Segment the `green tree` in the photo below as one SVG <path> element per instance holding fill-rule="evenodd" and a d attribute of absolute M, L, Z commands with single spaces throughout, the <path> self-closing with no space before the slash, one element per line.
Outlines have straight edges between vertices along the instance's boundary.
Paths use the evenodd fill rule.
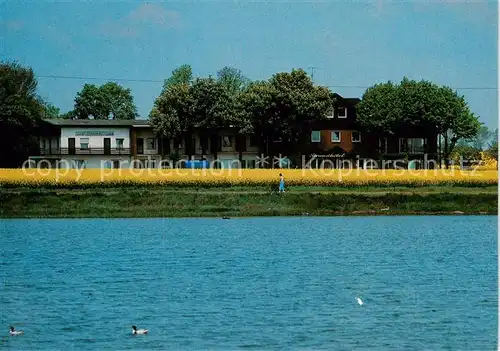
<path fill-rule="evenodd" d="M 179 149 L 178 147 L 181 140 L 188 141 L 187 150 L 189 154 L 191 151 L 191 138 L 187 139 L 188 134 L 192 133 L 194 126 L 194 108 L 191 87 L 193 79 L 192 68 L 188 65 L 183 65 L 173 70 L 169 78 L 165 79 L 162 91 L 159 96 L 155 101 L 153 108 L 149 115 L 150 121 L 157 135 L 174 140 L 174 152 L 170 157 L 172 161 L 177 162 L 180 158 Z"/>
<path fill-rule="evenodd" d="M 443 155 L 446 167 L 449 167 L 449 156 L 453 150 L 457 142 L 461 139 L 470 139 L 474 137 L 478 134 L 481 124 L 478 119 L 478 117 L 471 112 L 463 96 L 460 96 L 449 87 L 444 86 L 438 88 L 435 94 L 435 112 L 431 115 L 429 119 L 436 129 L 439 135 L 441 135 L 444 141 Z"/>
<path fill-rule="evenodd" d="M 217 72 L 217 80 L 229 94 L 231 101 L 227 103 L 233 111 L 234 116 L 236 116 L 236 121 L 232 121 L 238 129 L 238 132 L 236 136 L 236 148 L 239 153 L 239 158 L 240 162 L 243 162 L 243 151 L 246 146 L 246 136 L 250 125 L 249 120 L 243 111 L 243 107 L 241 103 L 241 97 L 243 92 L 249 85 L 251 81 L 242 74 L 241 70 L 227 66 Z"/>
<path fill-rule="evenodd" d="M 193 76 L 192 69 L 190 65 L 185 64 L 173 70 L 171 76 L 164 80 L 164 84 L 163 86 L 162 93 L 166 91 L 170 87 L 174 85 L 180 84 L 189 85 L 193 82 Z"/>
<path fill-rule="evenodd" d="M 488 148 L 486 149 L 486 153 L 491 157 L 498 161 L 498 130 L 495 130 L 495 132 L 491 134 L 493 134 L 494 135 L 491 142 L 488 144 Z"/>
<path fill-rule="evenodd" d="M 400 106 L 398 92 L 398 86 L 390 82 L 377 84 L 367 89 L 363 95 L 361 101 L 357 106 L 357 120 L 359 124 L 368 130 L 382 133 L 395 134 L 397 129 L 400 124 Z"/>
<path fill-rule="evenodd" d="M 217 80 L 231 92 L 237 94 L 242 92 L 249 85 L 250 81 L 247 77 L 244 76 L 240 70 L 233 67 L 226 66 L 217 72 Z"/>
<path fill-rule="evenodd" d="M 72 110 L 70 111 L 69 111 L 60 115 L 59 118 L 64 119 L 76 119 L 75 114 L 74 116 L 74 111 Z"/>
<path fill-rule="evenodd" d="M 242 95 L 242 106 L 247 115 L 252 119 L 252 129 L 262 140 L 260 147 L 261 152 L 273 156 L 278 152 L 293 156 L 297 154 L 309 140 L 312 121 L 325 118 L 327 112 L 333 105 L 334 101 L 332 93 L 326 87 L 315 86 L 306 72 L 300 69 L 289 72 L 274 74 L 267 82 L 256 82 L 250 85 Z M 279 147 L 271 141 L 280 140 Z"/>
<path fill-rule="evenodd" d="M 75 119 L 134 119 L 138 116 L 136 107 L 130 89 L 124 88 L 113 82 L 109 82 L 101 86 L 97 86 L 92 84 L 85 84 L 81 92 L 77 92 L 74 109 L 69 116 Z"/>
<path fill-rule="evenodd" d="M 457 144 L 454 149 L 450 156 L 450 160 L 452 160 L 455 165 L 459 165 L 462 160 L 468 161 L 469 160 L 481 160 L 481 150 L 472 145 L 464 144 Z"/>
<path fill-rule="evenodd" d="M 47 102 L 45 102 L 43 103 L 44 109 L 44 114 L 43 118 L 50 119 L 56 119 L 61 117 L 60 110 L 60 109 L 53 105 Z"/>
<path fill-rule="evenodd" d="M 19 167 L 32 154 L 38 153 L 38 144 L 36 136 L 36 131 L 44 115 L 44 108 L 43 101 L 36 95 L 37 83 L 34 73 L 31 68 L 24 67 L 16 63 L 5 62 L 0 64 L 0 149 L 3 150 L 0 154 L 0 167 Z"/>
<path fill-rule="evenodd" d="M 273 118 L 277 107 L 273 105 L 276 99 L 277 93 L 272 85 L 267 81 L 256 81 L 250 83 L 240 96 L 239 102 L 241 109 L 245 116 L 244 120 L 247 122 L 243 130 L 247 133 L 254 134 L 258 142 L 259 154 L 268 154 L 268 139 L 274 129 L 276 122 Z"/>
<path fill-rule="evenodd" d="M 393 134 L 405 129 L 409 129 L 417 127 L 437 133 L 442 139 L 444 144 L 442 153 L 448 167 L 450 154 L 458 141 L 462 139 L 470 139 L 476 136 L 479 130 L 480 124 L 477 117 L 470 110 L 463 96 L 459 96 L 456 92 L 445 86 L 440 87 L 434 84 L 424 80 L 418 82 L 404 78 L 398 86 L 390 82 L 379 84 L 367 89 L 357 109 L 357 115 L 359 124 L 368 130 L 372 130 L 389 134 Z"/>
<path fill-rule="evenodd" d="M 205 155 L 205 147 L 210 137 L 212 154 L 215 160 L 217 157 L 217 151 L 219 147 L 219 130 L 225 128 L 237 128 L 242 131 L 245 125 L 244 120 L 244 116 L 239 108 L 238 101 L 238 96 L 223 83 L 210 77 L 208 78 L 196 78 L 191 87 L 194 111 L 193 125 L 201 130 L 202 148 L 202 154 Z"/>
<path fill-rule="evenodd" d="M 483 150 L 488 147 L 488 143 L 489 143 L 493 136 L 494 132 L 490 130 L 487 126 L 483 125 L 481 125 L 476 136 L 466 141 L 469 143 L 477 149 L 482 150 Z"/>
<path fill-rule="evenodd" d="M 176 84 L 170 86 L 165 90 L 161 94 L 155 101 L 154 106 L 149 116 L 150 122 L 156 134 L 163 137 L 174 139 L 175 158 L 178 158 L 179 154 L 178 146 L 180 139 L 184 137 L 193 127 L 193 100 L 191 95 L 190 86 L 187 84 Z"/>

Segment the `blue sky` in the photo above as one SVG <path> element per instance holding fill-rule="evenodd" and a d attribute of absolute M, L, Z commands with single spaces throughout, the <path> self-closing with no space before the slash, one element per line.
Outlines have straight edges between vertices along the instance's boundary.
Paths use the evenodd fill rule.
<path fill-rule="evenodd" d="M 386 80 L 399 81 L 405 76 L 414 79 L 425 79 L 455 88 L 467 99 L 471 108 L 489 128 L 498 127 L 497 54 L 497 1 L 469 1 L 459 0 L 395 2 L 381 0 L 368 2 L 325 1 L 196 1 L 155 2 L 123 1 L 81 2 L 0 1 L 0 60 L 13 60 L 32 67 L 39 78 L 39 94 L 66 112 L 72 108 L 75 96 L 85 83 L 103 84 L 106 80 L 56 79 L 42 76 L 62 76 L 162 81 L 180 64 L 190 64 L 196 76 L 207 76 L 227 65 L 241 69 L 250 79 L 266 79 L 276 72 L 289 71 L 293 68 L 302 68 L 310 72 L 309 66 L 315 66 L 314 80 L 347 97 L 361 97 L 366 87 Z M 162 82 L 116 81 L 132 90 L 139 113 L 146 118 L 161 88 Z M 461 89 L 471 87 L 496 89 Z"/>

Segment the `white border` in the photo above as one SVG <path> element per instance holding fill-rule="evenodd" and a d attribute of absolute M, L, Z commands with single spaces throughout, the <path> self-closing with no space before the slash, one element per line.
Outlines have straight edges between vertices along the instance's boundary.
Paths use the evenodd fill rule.
<path fill-rule="evenodd" d="M 321 131 L 314 130 L 312 131 L 311 132 L 311 143 L 321 143 Z M 316 132 L 320 133 L 319 134 L 319 140 L 315 141 L 317 140 L 313 140 L 312 136 L 314 135 L 312 134 Z"/>
<path fill-rule="evenodd" d="M 325 117 L 325 118 L 329 119 L 333 119 L 335 116 L 335 108 L 332 108 L 330 111 L 329 109 Z"/>
<path fill-rule="evenodd" d="M 345 112 L 345 116 L 342 116 L 342 117 L 338 115 L 338 109 L 341 107 L 337 108 L 337 117 L 340 119 L 346 119 L 348 115 L 347 108 L 348 107 L 344 107 Z"/>

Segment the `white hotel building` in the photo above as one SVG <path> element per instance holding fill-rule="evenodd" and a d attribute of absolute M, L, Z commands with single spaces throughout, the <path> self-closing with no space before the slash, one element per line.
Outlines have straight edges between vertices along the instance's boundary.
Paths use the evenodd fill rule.
<path fill-rule="evenodd" d="M 76 120 L 52 119 L 44 121 L 39 133 L 40 151 L 38 155 L 30 156 L 30 167 L 95 168 L 159 168 L 161 160 L 169 160 L 169 156 L 174 152 L 174 139 L 158 138 L 147 120 Z M 177 140 L 180 159 L 200 160 L 203 158 L 209 162 L 213 161 L 214 155 L 213 148 L 217 147 L 216 157 L 220 162 L 220 167 L 224 168 L 233 167 L 241 158 L 243 167 L 248 168 L 254 168 L 258 149 L 252 138 L 244 136 L 236 136 L 235 131 L 223 130 L 218 133 L 216 141 L 213 137 L 202 137 L 197 133 L 191 136 L 190 155 L 187 154 L 186 140 Z M 205 142 L 205 152 L 202 156 L 201 142 Z"/>

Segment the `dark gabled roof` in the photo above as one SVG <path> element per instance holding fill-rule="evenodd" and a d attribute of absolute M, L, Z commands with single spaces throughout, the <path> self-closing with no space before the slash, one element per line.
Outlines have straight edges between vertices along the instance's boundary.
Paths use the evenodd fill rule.
<path fill-rule="evenodd" d="M 86 126 L 90 127 L 94 126 L 98 127 L 103 126 L 115 126 L 119 127 L 122 126 L 127 127 L 135 125 L 144 126 L 148 126 L 150 121 L 145 119 L 127 120 L 88 120 L 78 119 L 74 120 L 64 119 L 44 119 L 44 121 L 52 125 L 56 126 L 67 127 L 72 126 L 77 127 L 82 126 Z"/>
<path fill-rule="evenodd" d="M 354 105 L 359 104 L 357 103 L 361 102 L 361 99 L 357 98 L 345 98 L 343 99 L 349 103 L 349 104 Z"/>
<path fill-rule="evenodd" d="M 344 104 L 353 105 L 353 106 L 357 104 L 361 101 L 359 98 L 345 98 L 340 95 L 337 93 L 333 93 L 333 95 L 337 100 L 338 101 Z"/>

